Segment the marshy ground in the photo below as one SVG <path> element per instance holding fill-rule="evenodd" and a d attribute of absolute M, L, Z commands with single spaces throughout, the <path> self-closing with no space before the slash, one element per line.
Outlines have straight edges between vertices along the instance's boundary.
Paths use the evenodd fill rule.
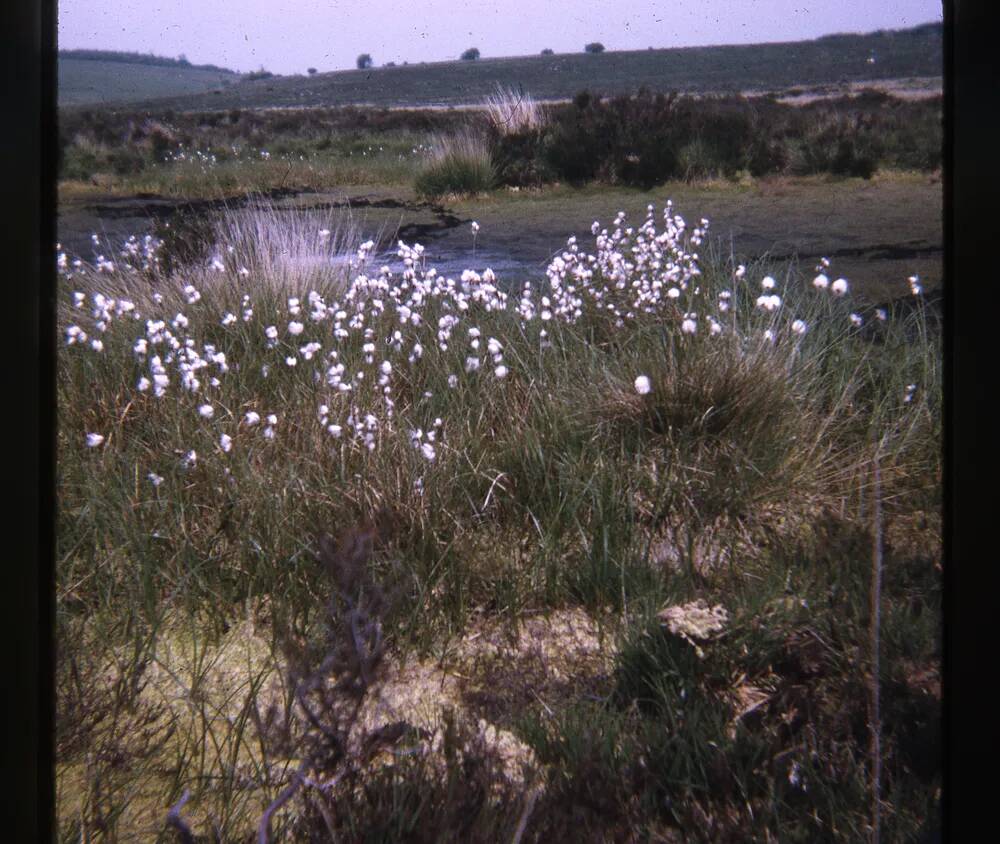
<path fill-rule="evenodd" d="M 60 198 L 59 369 L 57 592 L 57 807 L 61 840 L 174 840 L 187 829 L 214 840 L 363 841 L 846 841 L 869 838 L 876 792 L 883 840 L 914 840 L 935 830 L 940 803 L 941 339 L 933 307 L 942 282 L 942 198 L 934 137 L 911 129 L 934 124 L 940 101 L 907 105 L 879 96 L 798 113 L 770 106 L 774 144 L 762 175 L 734 168 L 754 150 L 745 101 L 677 105 L 696 127 L 707 113 L 746 130 L 729 150 L 684 139 L 677 160 L 627 146 L 564 159 L 551 140 L 584 141 L 592 125 L 621 129 L 629 104 L 564 103 L 554 124 L 493 145 L 514 184 L 428 196 L 418 189 L 443 135 L 465 126 L 469 115 L 335 110 L 290 114 L 78 114 L 67 119 Z M 883 774 L 875 789 L 871 735 L 879 730 Z M 572 186 L 554 175 L 579 164 L 593 175 Z M 691 178 L 625 185 L 682 166 Z M 675 106 L 645 97 L 637 117 Z"/>
<path fill-rule="evenodd" d="M 540 277 L 553 254 L 562 250 L 568 235 L 583 236 L 608 207 L 624 210 L 632 217 L 643 214 L 647 205 L 671 199 L 681 212 L 696 209 L 711 220 L 710 243 L 721 254 L 813 265 L 822 257 L 830 258 L 870 302 L 887 301 L 906 292 L 899 281 L 917 273 L 930 291 L 940 284 L 943 268 L 943 204 L 939 177 L 917 173 L 901 173 L 866 180 L 819 177 L 776 177 L 739 183 L 671 183 L 647 191 L 601 187 L 561 188 L 499 192 L 476 198 L 447 197 L 429 203 L 405 188 L 370 185 L 344 186 L 331 191 L 294 192 L 273 198 L 274 207 L 290 212 L 344 209 L 365 230 L 424 244 L 429 259 L 443 272 L 460 273 L 465 267 L 492 267 L 506 284 Z M 63 247 L 71 254 L 92 258 L 91 234 L 97 232 L 110 244 L 150 232 L 174 214 L 211 214 L 226 205 L 239 206 L 240 199 L 193 201 L 153 197 L 90 196 L 62 201 L 58 214 L 58 234 Z M 468 226 L 475 219 L 487 233 L 474 244 Z"/>

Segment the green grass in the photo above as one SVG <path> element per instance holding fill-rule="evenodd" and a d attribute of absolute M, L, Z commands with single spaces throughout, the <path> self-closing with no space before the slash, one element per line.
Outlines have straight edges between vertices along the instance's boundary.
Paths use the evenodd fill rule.
<path fill-rule="evenodd" d="M 620 308 L 621 321 L 586 295 L 577 321 L 539 318 L 552 291 L 535 286 L 532 320 L 500 307 L 487 285 L 460 310 L 455 297 L 427 294 L 419 325 L 400 320 L 374 261 L 363 269 L 374 287 L 348 287 L 349 271 L 286 260 L 292 244 L 316 252 L 309 228 L 283 234 L 278 214 L 218 229 L 222 271 L 192 265 L 176 273 L 83 270 L 59 283 L 59 329 L 77 324 L 104 346 L 65 345 L 59 353 L 58 756 L 61 841 L 87 834 L 156 836 L 184 788 L 195 795 L 184 812 L 195 828 L 231 840 L 246 837 L 304 756 L 316 782 L 345 772 L 338 787 L 302 790 L 272 825 L 293 840 L 332 833 L 375 840 L 507 841 L 522 821 L 527 840 L 606 840 L 644 834 L 705 840 L 855 841 L 867 835 L 867 712 L 872 460 L 879 459 L 887 548 L 882 631 L 886 840 L 906 840 L 933 820 L 940 780 L 932 731 L 939 702 L 932 690 L 939 658 L 940 347 L 919 311 L 888 315 L 881 342 L 871 344 L 850 327 L 851 301 L 791 280 L 778 284 L 784 308 L 772 314 L 754 306 L 763 274 L 785 279 L 784 268 L 758 262 L 736 283 L 731 263 L 707 257 L 680 297 L 627 318 L 628 295 L 611 284 L 600 300 Z M 388 653 L 381 677 L 408 685 L 437 713 L 424 722 L 412 707 L 383 717 L 436 733 L 437 740 L 409 737 L 381 759 L 323 770 L 302 726 L 280 735 L 297 643 L 323 644 L 323 607 L 331 586 L 315 556 L 317 534 L 343 535 L 376 512 L 389 513 L 392 532 L 378 528 L 367 575 L 393 596 L 381 617 Z M 190 324 L 170 330 L 226 356 L 195 372 L 203 385 L 196 396 L 181 389 L 175 361 L 166 397 L 135 390 L 149 366 L 133 350 L 149 318 L 174 319 L 181 312 Z M 700 644 L 705 656 L 658 625 L 656 611 L 696 599 L 725 606 L 729 620 L 722 634 Z M 331 323 L 310 321 L 310 290 L 349 312 L 367 301 L 365 323 L 334 344 Z M 89 313 L 95 293 L 132 300 L 142 319 L 111 309 L 104 333 Z M 480 718 L 503 730 L 529 771 L 519 783 Z M 577 660 L 568 642 L 537 623 L 575 618 L 564 633 L 584 636 L 594 660 Z M 332 362 L 366 373 L 346 395 L 326 384 Z M 334 222 L 331 251 L 355 254 L 362 236 Z M 433 461 L 413 446 L 413 430 L 435 431 Z M 348 426 L 373 414 L 373 450 Z M 440 319 L 460 316 L 445 349 L 438 346 Z M 382 360 L 391 361 L 391 407 L 378 382 Z M 499 340 L 506 377 L 498 377 L 486 346 Z M 636 234 L 622 236 L 615 253 L 637 257 Z M 698 333 L 681 333 L 681 317 L 697 311 Z M 591 287 L 605 284 L 613 270 L 599 261 Z M 653 390 L 640 396 L 633 385 L 637 374 L 648 375 Z M 311 360 L 299 348 L 312 339 L 324 346 Z M 272 440 L 262 434 L 269 413 L 279 416 Z M 740 717 L 749 691 L 764 702 Z M 106 437 L 98 448 L 85 447 L 90 431 Z M 793 317 L 809 324 L 804 336 L 790 330 Z M 73 291 L 89 296 L 85 308 L 73 308 Z M 199 459 L 186 469 L 180 458 L 193 448 Z M 518 708 L 489 704 L 505 694 Z M 726 329 L 713 336 L 709 316 Z"/>
<path fill-rule="evenodd" d="M 173 67 L 76 58 L 60 56 L 57 63 L 58 75 L 58 106 L 99 105 L 112 105 L 166 97 L 173 97 L 222 90 L 238 81 L 240 76 L 232 72 L 191 67 Z"/>
<path fill-rule="evenodd" d="M 429 197 L 439 197 L 446 194 L 473 195 L 487 192 L 496 185 L 496 174 L 487 140 L 473 133 L 468 131 L 454 136 L 439 137 L 432 140 L 430 158 L 417 173 L 414 186 L 417 195 Z"/>

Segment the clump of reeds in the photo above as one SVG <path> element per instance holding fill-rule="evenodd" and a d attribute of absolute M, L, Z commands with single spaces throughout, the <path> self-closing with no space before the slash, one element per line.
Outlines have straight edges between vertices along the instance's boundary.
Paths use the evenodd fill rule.
<path fill-rule="evenodd" d="M 496 173 L 488 143 L 483 136 L 470 129 L 466 129 L 452 135 L 438 136 L 433 143 L 430 159 L 417 177 L 415 187 L 417 193 L 426 196 L 439 196 L 450 193 L 461 194 L 475 194 L 490 190 L 496 182 Z"/>
<path fill-rule="evenodd" d="M 525 91 L 498 85 L 495 93 L 486 98 L 484 105 L 489 124 L 498 135 L 503 136 L 544 128 L 546 121 L 542 107 Z"/>
<path fill-rule="evenodd" d="M 349 213 L 340 211 L 306 212 L 293 208 L 280 208 L 271 202 L 262 201 L 229 211 L 218 218 L 213 227 L 215 239 L 213 258 L 245 270 L 256 279 L 263 280 L 273 289 L 287 291 L 302 291 L 308 286 L 322 294 L 344 289 L 348 286 L 350 268 L 348 258 L 357 251 L 362 242 L 360 226 Z"/>

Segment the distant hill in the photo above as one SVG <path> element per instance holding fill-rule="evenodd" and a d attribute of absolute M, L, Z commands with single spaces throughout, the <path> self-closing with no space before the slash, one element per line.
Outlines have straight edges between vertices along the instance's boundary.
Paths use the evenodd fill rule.
<path fill-rule="evenodd" d="M 184 57 L 173 58 L 144 54 L 113 51 L 79 49 L 59 51 L 57 59 L 59 105 L 110 105 L 158 98 L 197 94 L 234 84 L 242 77 L 231 70 L 213 65 L 193 65 Z"/>
<path fill-rule="evenodd" d="M 58 51 L 58 59 L 74 59 L 113 62 L 157 66 L 191 68 L 201 70 L 215 71 L 220 73 L 236 75 L 235 71 L 212 64 L 205 64 L 193 65 L 183 54 L 176 58 L 133 52 L 87 49 L 68 49 Z"/>
<path fill-rule="evenodd" d="M 785 90 L 792 87 L 915 77 L 943 76 L 943 25 L 934 23 L 903 30 L 885 30 L 867 34 L 835 34 L 807 41 L 742 45 L 563 54 L 429 63 L 334 72 L 309 76 L 289 76 L 258 79 L 233 77 L 201 89 L 130 97 L 137 105 L 191 111 L 238 108 L 339 106 L 357 103 L 384 106 L 444 106 L 479 103 L 499 85 L 522 87 L 539 100 L 567 99 L 584 89 L 606 94 L 633 93 L 642 85 L 654 91 L 700 93 Z"/>

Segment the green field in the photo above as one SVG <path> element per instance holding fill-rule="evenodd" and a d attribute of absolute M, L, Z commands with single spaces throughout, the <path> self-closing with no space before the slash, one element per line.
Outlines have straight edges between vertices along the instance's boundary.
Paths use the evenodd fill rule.
<path fill-rule="evenodd" d="M 159 98 L 197 94 L 221 88 L 234 83 L 240 78 L 238 74 L 192 67 L 177 67 L 87 59 L 60 57 L 58 63 L 58 102 L 60 107 L 78 105 L 107 105 Z"/>
<path fill-rule="evenodd" d="M 538 99 L 567 99 L 586 87 L 607 94 L 633 92 L 643 85 L 655 91 L 726 92 L 784 89 L 793 86 L 818 86 L 832 83 L 917 77 L 941 77 L 943 64 L 942 26 L 933 24 L 906 30 L 859 35 L 836 35 L 808 41 L 768 44 L 568 54 L 429 63 L 247 81 L 224 87 L 220 78 L 161 68 L 134 68 L 136 81 L 122 82 L 121 65 L 104 70 L 75 61 L 60 67 L 60 103 L 131 101 L 156 102 L 159 106 L 187 110 L 231 108 L 307 107 L 362 103 L 384 106 L 455 105 L 479 102 L 498 85 L 523 86 Z"/>

